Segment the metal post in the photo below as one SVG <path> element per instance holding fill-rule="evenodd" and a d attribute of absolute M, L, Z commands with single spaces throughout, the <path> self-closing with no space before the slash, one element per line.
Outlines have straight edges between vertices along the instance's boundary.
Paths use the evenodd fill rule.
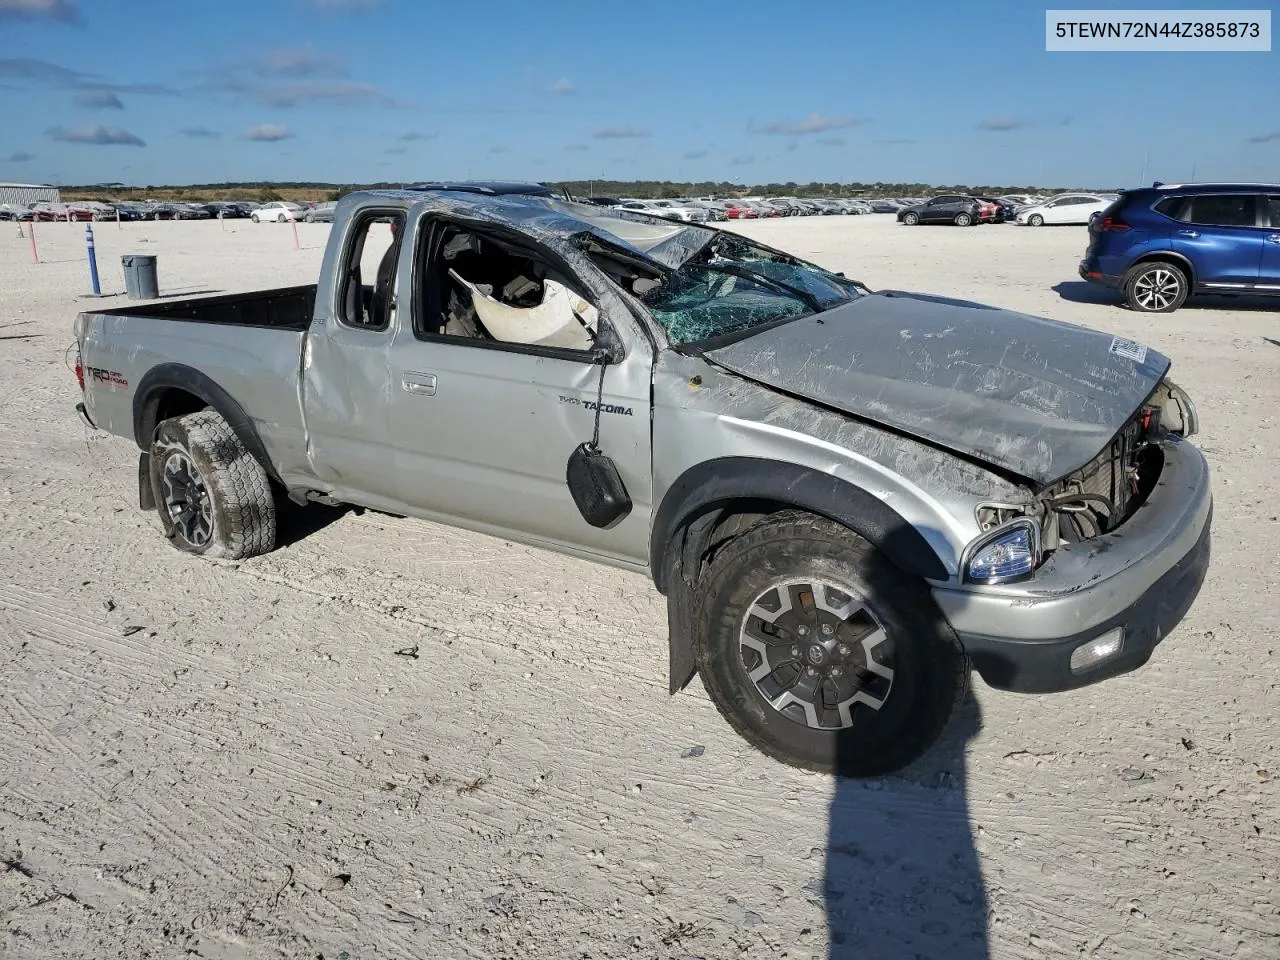
<path fill-rule="evenodd" d="M 115 210 L 115 218 L 118 229 L 121 229 L 121 220 L 118 205 Z"/>
<path fill-rule="evenodd" d="M 286 213 L 292 227 L 295 246 L 295 250 L 300 250 L 300 244 L 296 226 L 296 221 L 292 211 L 286 208 Z"/>
<path fill-rule="evenodd" d="M 34 225 L 35 221 L 34 216 L 28 227 L 27 231 L 30 242 L 30 246 L 32 258 L 32 262 L 36 263 L 40 262 L 38 257 Z"/>
<path fill-rule="evenodd" d="M 93 295 L 100 296 L 101 292 L 96 257 L 94 237 L 91 223 L 86 223 L 86 241 L 92 288 Z"/>

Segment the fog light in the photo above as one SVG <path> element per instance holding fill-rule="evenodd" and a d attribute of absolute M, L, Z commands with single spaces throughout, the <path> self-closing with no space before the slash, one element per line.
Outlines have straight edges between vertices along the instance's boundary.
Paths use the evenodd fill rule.
<path fill-rule="evenodd" d="M 1070 668 L 1072 672 L 1079 673 L 1117 655 L 1122 650 L 1124 627 L 1118 627 L 1076 648 L 1070 658 Z"/>

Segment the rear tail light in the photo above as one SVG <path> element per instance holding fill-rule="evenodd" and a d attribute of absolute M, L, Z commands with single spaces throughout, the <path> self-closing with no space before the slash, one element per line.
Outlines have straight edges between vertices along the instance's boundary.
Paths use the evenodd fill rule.
<path fill-rule="evenodd" d="M 1117 215 L 1105 216 L 1096 221 L 1095 225 L 1097 230 L 1104 231 L 1122 232 L 1131 229 L 1130 225 Z"/>
<path fill-rule="evenodd" d="M 78 359 L 74 368 L 76 377 L 80 390 L 83 392 L 85 388 L 84 373 L 83 365 Z"/>

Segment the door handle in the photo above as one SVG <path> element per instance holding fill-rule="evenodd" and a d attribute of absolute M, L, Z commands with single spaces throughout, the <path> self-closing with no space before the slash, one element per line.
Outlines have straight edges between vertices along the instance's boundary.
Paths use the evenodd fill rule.
<path fill-rule="evenodd" d="M 1187 237 L 1192 238 L 1197 238 L 1200 236 L 1199 232 L 1192 230 L 1177 230 L 1178 235 Z"/>
<path fill-rule="evenodd" d="M 436 392 L 436 375 L 413 372 L 403 372 L 401 381 L 403 390 L 412 394 L 426 396 L 434 396 Z"/>

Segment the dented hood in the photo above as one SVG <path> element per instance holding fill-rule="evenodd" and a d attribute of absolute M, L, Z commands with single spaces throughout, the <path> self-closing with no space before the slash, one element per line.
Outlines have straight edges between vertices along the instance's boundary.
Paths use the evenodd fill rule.
<path fill-rule="evenodd" d="M 1089 463 L 1115 436 L 1168 371 L 1170 360 L 1142 344 L 1068 324 L 964 302 L 913 294 L 879 292 L 817 315 L 772 327 L 704 353 L 714 363 L 756 382 L 922 439 L 1047 486 Z"/>

